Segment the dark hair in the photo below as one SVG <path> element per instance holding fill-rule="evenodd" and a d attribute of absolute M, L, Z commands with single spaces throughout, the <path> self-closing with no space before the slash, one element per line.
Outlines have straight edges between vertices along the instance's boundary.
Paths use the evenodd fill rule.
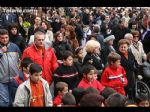
<path fill-rule="evenodd" d="M 135 100 L 136 104 L 138 104 L 142 101 L 144 101 L 148 100 L 148 98 L 144 93 L 140 93 L 136 96 Z"/>
<path fill-rule="evenodd" d="M 75 50 L 75 53 L 76 55 L 82 50 L 84 49 L 81 47 L 77 47 Z"/>
<path fill-rule="evenodd" d="M 8 31 L 5 29 L 0 29 L 0 35 L 4 35 L 7 34 L 8 36 Z"/>
<path fill-rule="evenodd" d="M 76 104 L 78 104 L 83 96 L 84 94 L 85 96 L 85 89 L 83 88 L 77 87 L 79 88 L 75 88 L 72 90 L 72 94 L 73 94 L 76 100 Z"/>
<path fill-rule="evenodd" d="M 117 92 L 112 88 L 110 87 L 105 87 L 107 88 L 104 88 L 102 92 L 100 94 L 106 99 L 112 94 Z"/>
<path fill-rule="evenodd" d="M 101 107 L 104 100 L 104 97 L 100 95 L 92 93 L 84 95 L 80 101 L 80 103 L 79 103 L 81 107 Z"/>
<path fill-rule="evenodd" d="M 117 61 L 117 60 L 121 60 L 121 56 L 117 53 L 116 52 L 113 52 L 109 53 L 109 54 L 107 58 L 109 64 L 111 64 L 112 61 L 113 63 Z"/>
<path fill-rule="evenodd" d="M 110 95 L 106 100 L 107 107 L 124 107 L 127 100 L 126 96 L 122 95 L 118 93 L 114 93 Z"/>
<path fill-rule="evenodd" d="M 85 75 L 89 73 L 91 70 L 95 70 L 96 69 L 93 65 L 87 64 L 83 66 L 82 71 L 84 75 L 85 73 Z"/>
<path fill-rule="evenodd" d="M 147 59 L 150 59 L 150 52 L 148 52 L 147 55 Z"/>
<path fill-rule="evenodd" d="M 76 105 L 76 101 L 74 95 L 73 97 L 73 93 L 72 95 L 70 92 L 67 93 L 62 96 L 62 103 L 65 105 Z"/>
<path fill-rule="evenodd" d="M 73 53 L 70 51 L 66 51 L 68 50 L 64 51 L 63 55 L 62 56 L 62 60 L 66 60 L 69 56 L 73 57 Z"/>
<path fill-rule="evenodd" d="M 89 36 L 89 40 L 91 40 L 92 37 L 94 37 L 96 41 L 97 39 L 97 38 L 95 33 L 93 33 Z"/>
<path fill-rule="evenodd" d="M 24 58 L 21 62 L 21 66 L 23 69 L 23 67 L 27 68 L 29 64 L 33 63 L 32 59 L 29 57 Z"/>
<path fill-rule="evenodd" d="M 90 85 L 87 89 L 86 87 L 85 93 L 88 94 L 92 93 L 96 94 L 100 94 L 100 92 L 95 88 L 91 86 Z"/>
<path fill-rule="evenodd" d="M 17 23 L 13 23 L 11 24 L 10 24 L 8 29 L 9 31 L 9 33 L 12 28 L 16 28 L 18 33 L 18 24 Z"/>
<path fill-rule="evenodd" d="M 31 75 L 35 73 L 38 73 L 42 71 L 42 67 L 40 65 L 36 64 L 31 64 L 30 67 L 29 71 Z"/>
<path fill-rule="evenodd" d="M 64 82 L 57 82 L 55 86 L 55 90 L 58 95 L 58 91 L 63 91 L 64 88 L 69 86 L 68 85 L 68 84 Z"/>

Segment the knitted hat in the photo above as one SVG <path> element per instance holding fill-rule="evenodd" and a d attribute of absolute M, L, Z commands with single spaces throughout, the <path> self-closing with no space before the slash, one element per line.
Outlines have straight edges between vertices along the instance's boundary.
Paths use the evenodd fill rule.
<path fill-rule="evenodd" d="M 113 39 L 114 41 L 115 37 L 114 35 L 111 35 L 107 36 L 104 40 L 104 42 L 106 42 L 112 39 Z"/>

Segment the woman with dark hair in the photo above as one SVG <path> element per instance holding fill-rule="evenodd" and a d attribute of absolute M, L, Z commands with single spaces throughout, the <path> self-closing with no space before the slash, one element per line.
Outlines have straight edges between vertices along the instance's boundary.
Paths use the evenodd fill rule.
<path fill-rule="evenodd" d="M 10 42 L 12 42 L 16 44 L 16 46 L 17 44 L 19 48 L 22 53 L 23 53 L 24 49 L 27 47 L 26 43 L 21 35 L 19 35 L 18 26 L 16 23 L 14 23 L 10 25 L 9 28 L 9 32 Z"/>

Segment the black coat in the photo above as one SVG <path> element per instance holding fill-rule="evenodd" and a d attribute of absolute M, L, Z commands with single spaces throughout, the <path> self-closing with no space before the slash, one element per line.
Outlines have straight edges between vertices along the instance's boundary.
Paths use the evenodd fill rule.
<path fill-rule="evenodd" d="M 55 41 L 57 42 L 53 42 L 53 48 L 55 49 L 55 53 L 58 60 L 61 60 L 62 56 L 65 50 L 66 51 L 67 50 L 72 51 L 70 45 L 63 41 L 61 42 Z"/>
<path fill-rule="evenodd" d="M 113 45 L 116 50 L 118 50 L 118 42 L 120 39 L 124 39 L 124 35 L 127 33 L 130 33 L 130 30 L 127 28 L 122 28 L 122 29 L 118 26 L 116 26 L 116 27 L 112 29 L 112 33 L 115 37 L 115 39 Z"/>
<path fill-rule="evenodd" d="M 143 40 L 142 38 L 142 41 L 145 53 L 146 53 L 150 52 L 150 29 L 149 31 L 147 31 L 146 35 L 145 35 Z"/>
<path fill-rule="evenodd" d="M 120 52 L 118 52 L 121 56 L 121 64 L 124 68 L 126 72 L 126 76 L 128 81 L 128 83 L 127 87 L 130 88 L 135 88 L 136 75 L 139 75 L 138 65 L 136 61 L 135 60 L 134 56 L 129 48 L 128 53 L 128 59 L 126 59 L 124 55 Z"/>
<path fill-rule="evenodd" d="M 101 57 L 103 61 L 103 62 L 105 66 L 107 62 L 107 58 L 110 52 L 115 51 L 109 47 L 111 46 L 108 46 L 105 42 L 104 47 L 102 47 L 101 53 Z"/>
<path fill-rule="evenodd" d="M 17 36 L 10 35 L 10 42 L 15 43 L 17 45 L 18 45 L 19 48 L 22 53 L 23 53 L 24 49 L 28 46 L 27 45 L 24 39 L 21 35 L 15 35 Z"/>
<path fill-rule="evenodd" d="M 91 64 L 92 65 L 98 70 L 102 70 L 104 67 L 101 59 L 99 55 L 99 59 L 95 57 L 92 53 L 87 53 L 83 61 L 83 65 L 87 64 Z M 88 62 L 90 61 L 94 61 L 92 63 Z"/>

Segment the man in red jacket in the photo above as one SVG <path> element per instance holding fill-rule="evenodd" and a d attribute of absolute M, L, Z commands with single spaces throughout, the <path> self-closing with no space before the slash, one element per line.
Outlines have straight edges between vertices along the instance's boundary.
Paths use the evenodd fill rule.
<path fill-rule="evenodd" d="M 57 59 L 54 52 L 52 48 L 48 47 L 46 48 L 44 45 L 45 33 L 41 31 L 37 31 L 34 35 L 34 43 L 30 46 L 24 50 L 22 58 L 23 60 L 26 57 L 30 57 L 33 61 L 34 63 L 39 64 L 42 68 L 43 72 L 42 70 L 42 76 L 47 82 L 48 80 L 49 85 L 51 85 L 53 80 L 52 77 L 52 75 L 58 66 Z"/>

